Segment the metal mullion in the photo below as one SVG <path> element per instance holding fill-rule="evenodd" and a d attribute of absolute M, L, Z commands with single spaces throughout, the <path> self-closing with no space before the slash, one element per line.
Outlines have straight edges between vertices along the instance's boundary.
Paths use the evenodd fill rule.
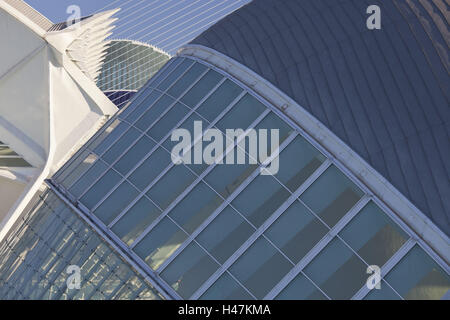
<path fill-rule="evenodd" d="M 405 242 L 402 246 L 381 268 L 381 277 L 390 288 L 402 299 L 404 298 L 393 288 L 391 286 L 385 278 L 385 277 L 403 258 L 417 243 L 414 239 L 410 238 Z M 371 290 L 365 285 L 350 299 L 355 300 L 360 300 L 364 298 Z"/>
<path fill-rule="evenodd" d="M 338 234 L 348 223 L 354 216 L 358 214 L 363 207 L 370 201 L 370 197 L 364 196 L 342 217 L 336 225 L 332 228 L 325 224 L 325 226 L 330 229 L 319 242 L 302 258 L 290 272 L 286 274 L 280 282 L 266 295 L 265 299 L 272 299 L 280 293 L 302 270 L 325 248 L 332 240 L 336 238 Z"/>
<path fill-rule="evenodd" d="M 130 123 L 127 121 L 125 122 L 131 126 L 119 137 L 124 136 L 132 128 L 136 129 L 140 132 L 140 134 L 131 145 L 126 148 L 108 167 L 83 193 L 77 199 L 81 199 L 93 186 L 97 182 L 131 149 L 145 134 L 146 130 L 142 130 L 134 126 L 144 115 L 147 111 L 152 110 L 150 106 L 145 113 L 144 111 L 134 122 Z M 182 96 L 188 92 L 194 85 L 198 83 L 209 70 L 210 69 L 206 69 L 192 84 L 186 88 L 181 95 Z M 155 125 L 170 109 L 176 105 L 177 101 L 176 99 L 169 107 L 164 110 L 163 114 L 158 117 L 150 126 L 147 130 Z M 92 210 L 93 211 L 118 187 L 123 180 L 123 178 L 117 185 L 96 204 Z M 190 71 L 190 70 L 194 64 L 194 63 L 180 76 L 180 78 Z M 101 157 L 113 147 L 115 143 L 112 143 L 109 148 L 104 151 Z M 176 82 L 176 81 L 166 89 L 169 90 Z M 159 99 L 152 104 L 153 106 Z M 121 138 L 119 138 L 115 141 L 117 141 Z"/>
<path fill-rule="evenodd" d="M 312 283 L 314 287 L 322 293 L 328 300 L 332 300 L 312 279 L 302 270 L 299 272 L 308 280 Z M 275 299 L 276 296 L 272 298 L 273 299 Z"/>
<path fill-rule="evenodd" d="M 105 298 L 108 299 L 113 299 L 118 292 L 125 286 L 125 287 L 129 287 L 126 284 L 129 278 L 132 277 L 133 273 L 131 270 L 128 270 L 126 278 L 126 280 L 122 280 L 122 279 L 118 277 L 118 278 L 120 281 L 120 285 L 119 285 Z M 145 286 L 143 285 L 138 289 L 140 289 Z M 144 281 L 143 283 L 145 284 Z"/>
<path fill-rule="evenodd" d="M 222 204 L 198 227 L 194 231 L 183 243 L 181 246 L 176 249 L 172 255 L 161 264 L 157 271 L 160 272 L 165 269 L 166 266 L 180 254 L 182 250 L 186 247 L 193 241 L 195 241 L 196 236 L 199 234 L 230 204 L 239 193 L 240 192 L 234 192 L 226 198 L 225 198 L 207 183 L 204 179 L 208 173 L 212 171 L 217 164 L 216 162 L 210 166 L 200 175 L 196 175 L 202 179 L 200 180 L 204 183 L 223 200 Z M 246 131 L 246 132 L 237 138 L 234 144 L 229 146 L 225 152 L 216 159 L 220 160 L 223 159 L 227 154 L 233 150 L 239 142 L 246 137 L 248 131 L 258 124 L 266 115 L 261 115 Z M 288 146 L 290 143 L 298 134 L 294 132 L 287 138 L 279 148 L 279 152 Z M 253 170 L 252 180 L 244 181 L 249 183 L 245 184 L 244 188 L 254 180 L 260 171 L 264 167 L 263 163 Z M 257 228 L 242 214 L 233 207 L 234 210 L 248 223 L 256 230 Z M 266 159 L 264 163 L 269 163 L 276 157 L 276 153 Z"/>
<path fill-rule="evenodd" d="M 234 107 L 235 104 L 241 99 L 244 94 L 245 96 L 245 90 L 233 100 L 208 126 L 204 131 L 204 132 L 210 128 Z M 192 149 L 196 143 L 203 139 L 203 132 L 202 135 L 196 138 L 189 146 L 188 151 Z M 159 181 L 154 180 L 151 185 L 147 186 L 141 194 L 144 194 L 154 185 Z M 153 228 L 153 224 L 155 224 L 160 221 L 163 217 L 160 216 L 144 231 L 146 233 L 147 229 Z M 165 211 L 168 211 L 177 200 L 182 194 L 187 193 L 186 190 L 180 195 L 167 207 Z M 134 247 L 138 241 L 139 241 L 145 236 L 141 234 L 130 247 Z M 175 166 L 175 165 L 172 161 L 165 170 L 166 171 Z M 163 175 L 158 176 L 161 178 Z M 196 180 L 201 180 L 197 178 Z"/>
<path fill-rule="evenodd" d="M 177 128 L 192 115 L 199 106 L 214 93 L 217 89 L 225 80 L 224 77 L 216 86 L 203 97 L 197 105 L 193 108 L 187 107 L 191 110 L 169 131 L 170 132 L 159 141 L 157 141 L 152 137 L 148 135 L 144 131 L 144 135 L 157 144 L 124 176 L 126 179 L 133 174 L 135 170 L 139 168 L 141 164 L 145 162 L 158 148 L 162 146 L 165 141 L 169 138 L 173 131 Z M 163 175 L 171 169 L 175 165 L 171 162 L 163 171 L 164 174 L 160 174 L 141 192 L 139 188 L 140 193 L 136 199 L 127 207 L 112 221 L 108 227 L 112 227 L 131 207 L 133 205 L 142 198 L 143 195 L 157 182 L 161 179 Z M 192 148 L 190 146 L 189 150 Z M 154 202 L 153 200 L 150 201 Z"/>
<path fill-rule="evenodd" d="M 238 250 L 234 252 L 234 254 L 228 258 L 226 262 L 222 264 L 221 268 L 207 281 L 194 293 L 193 298 L 196 298 L 200 296 L 244 253 L 273 223 L 279 216 L 284 213 L 309 186 L 313 184 L 330 165 L 331 161 L 326 161 L 294 192 L 259 228 L 256 228 L 256 230 Z M 242 217 L 243 215 L 233 207 Z M 239 193 L 242 190 L 235 190 Z"/>
<path fill-rule="evenodd" d="M 106 261 L 104 261 L 106 266 L 111 267 L 109 268 L 111 269 L 106 271 L 106 275 L 102 278 L 96 286 L 96 288 L 91 294 L 87 296 L 86 300 L 89 300 L 92 296 L 98 292 L 101 293 L 107 299 L 106 294 L 99 290 L 102 286 L 110 276 L 115 276 L 115 272 L 116 270 L 122 262 L 120 258 L 118 258 L 115 262 L 113 267 L 106 264 Z M 112 251 L 110 255 L 106 256 L 114 256 L 114 251 Z M 121 282 L 122 282 L 122 280 L 116 276 L 117 279 Z"/>
<path fill-rule="evenodd" d="M 124 136 L 132 127 L 138 129 L 133 125 L 142 118 L 145 113 L 149 110 L 158 102 L 161 97 L 159 97 L 140 115 L 132 122 L 129 122 L 124 119 L 119 118 L 120 121 L 126 123 L 129 127 L 117 137 L 117 139 L 106 148 L 101 154 L 97 155 L 99 159 L 110 150 L 118 140 Z M 172 84 L 166 88 L 166 90 L 162 92 L 164 94 L 182 77 L 191 69 L 194 64 L 194 61 L 178 78 L 174 80 Z M 78 197 L 78 199 L 80 198 L 107 172 L 109 168 L 107 168 L 105 172 L 96 180 L 91 184 L 89 186 L 83 193 L 83 194 Z M 85 175 L 81 175 L 80 177 L 73 182 L 69 188 L 71 187 Z M 150 89 L 148 93 L 144 98 L 144 100 L 154 91 Z M 118 118 L 117 115 L 113 116 L 114 120 Z M 119 157 L 119 158 L 123 156 L 123 152 Z M 92 150 L 88 149 L 93 153 L 96 154 Z M 195 83 L 202 78 L 200 77 Z M 183 92 L 183 94 L 185 93 L 187 92 Z M 140 129 L 137 130 L 141 131 Z"/>

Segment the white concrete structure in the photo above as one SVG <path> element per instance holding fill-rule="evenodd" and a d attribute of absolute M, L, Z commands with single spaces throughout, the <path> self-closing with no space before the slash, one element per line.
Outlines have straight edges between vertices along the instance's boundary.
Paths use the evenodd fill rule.
<path fill-rule="evenodd" d="M 105 48 L 108 43 L 105 39 L 109 36 L 114 20 L 110 17 L 117 11 L 109 11 L 93 15 L 70 28 L 54 31 L 50 31 L 53 24 L 21 0 L 0 0 L 0 38 L 3 44 L 0 53 L 0 140 L 1 142 L 31 166 L 22 167 L 0 166 L 0 241 L 2 240 L 35 193 L 41 187 L 43 180 L 52 174 L 103 124 L 106 119 L 117 111 L 116 107 L 98 88 L 94 82 L 100 71 Z"/>

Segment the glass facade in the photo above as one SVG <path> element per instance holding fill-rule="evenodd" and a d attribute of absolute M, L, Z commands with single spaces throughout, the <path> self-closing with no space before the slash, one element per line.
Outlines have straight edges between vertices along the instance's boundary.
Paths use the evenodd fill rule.
<path fill-rule="evenodd" d="M 3 167 L 31 167 L 31 165 L 13 150 L 7 145 L 4 143 L 0 141 L 0 168 Z"/>
<path fill-rule="evenodd" d="M 103 240 L 73 211 L 69 208 L 51 191 L 45 191 L 23 219 L 20 224 L 0 246 L 0 299 L 94 299 L 98 300 L 121 299 L 161 299 L 162 297 L 146 280 L 120 257 L 117 252 Z M 68 283 L 76 285 L 70 278 L 73 273 L 70 268 L 78 268 L 80 277 L 79 287 L 69 287 Z"/>
<path fill-rule="evenodd" d="M 146 270 L 158 284 L 168 288 L 174 297 L 192 299 L 350 299 L 366 286 L 368 265 L 379 265 L 384 270 L 382 288 L 376 294 L 405 299 L 419 297 L 438 297 L 450 288 L 448 269 L 439 266 L 419 245 L 407 246 L 413 241 L 411 231 L 392 218 L 392 213 L 382 210 L 378 203 L 361 184 L 346 172 L 304 133 L 276 109 L 230 77 L 199 61 L 182 57 L 173 59 L 143 88 L 130 105 L 123 109 L 100 130 L 52 179 L 54 185 L 65 193 L 76 206 L 125 247 L 133 259 L 146 266 Z M 216 160 L 214 164 L 194 163 L 173 164 L 170 152 L 176 143 L 171 140 L 171 133 L 178 128 L 186 129 L 192 137 L 189 152 L 192 156 L 208 144 L 202 138 L 208 128 L 215 128 L 221 132 L 224 153 L 215 154 Z M 245 135 L 231 140 L 225 135 L 227 129 L 279 129 L 280 144 L 279 153 L 251 159 Z M 431 261 L 420 269 L 423 275 L 420 279 L 408 269 L 418 254 Z M 247 162 L 233 165 L 220 163 L 229 155 L 235 158 L 239 152 L 244 152 Z M 262 175 L 260 170 L 279 160 L 279 172 L 274 175 Z M 397 283 L 401 272 L 410 273 L 408 285 Z M 194 121 L 202 121 L 202 132 L 197 132 Z M 439 279 L 439 289 L 429 287 L 434 279 Z"/>

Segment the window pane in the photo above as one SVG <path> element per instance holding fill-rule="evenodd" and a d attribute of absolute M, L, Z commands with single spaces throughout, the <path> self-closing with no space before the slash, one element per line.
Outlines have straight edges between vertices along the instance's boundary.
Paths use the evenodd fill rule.
<path fill-rule="evenodd" d="M 118 183 L 121 179 L 120 175 L 111 169 L 101 178 L 95 183 L 92 187 L 80 200 L 88 209 L 92 209 L 111 189 L 114 186 Z"/>
<path fill-rule="evenodd" d="M 133 200 L 137 197 L 138 193 L 136 189 L 129 184 L 129 183 L 125 181 L 114 191 L 110 194 L 106 200 L 93 212 L 99 219 L 105 223 L 105 225 L 109 225 L 118 214 Z"/>
<path fill-rule="evenodd" d="M 176 103 L 153 127 L 148 130 L 147 134 L 149 135 L 157 141 L 159 141 L 171 131 L 181 119 L 183 119 L 189 111 L 187 108 L 180 103 Z"/>
<path fill-rule="evenodd" d="M 145 197 L 143 197 L 112 227 L 112 231 L 120 237 L 127 245 L 131 245 L 134 241 L 142 232 L 149 225 L 161 214 L 161 211 Z"/>
<path fill-rule="evenodd" d="M 183 75 L 181 79 L 180 79 L 168 90 L 168 94 L 175 98 L 177 98 L 190 86 L 196 81 L 207 68 L 203 65 L 198 63 L 195 63 L 188 71 L 187 73 Z"/>
<path fill-rule="evenodd" d="M 369 202 L 350 222 L 339 234 L 344 240 L 348 244 L 370 265 L 374 265 L 383 266 L 406 241 L 409 237 L 405 232 L 381 211 L 373 202 Z"/>
<path fill-rule="evenodd" d="M 278 143 L 279 145 L 295 130 L 289 126 L 286 122 L 282 120 L 276 115 L 272 111 L 254 128 L 257 130 L 263 129 L 267 129 L 267 141 L 268 151 L 270 150 L 269 154 L 271 154 L 273 150 L 271 148 L 272 143 L 271 138 L 271 130 L 275 129 L 279 130 L 279 139 Z M 266 159 L 260 159 L 261 163 Z"/>
<path fill-rule="evenodd" d="M 314 259 L 305 269 L 305 274 L 313 281 L 332 299 L 349 299 L 365 285 L 368 275 L 366 272 L 367 266 L 347 247 L 338 239 L 334 238 Z"/>
<path fill-rule="evenodd" d="M 131 127 L 125 134 L 114 143 L 111 147 L 102 157 L 103 160 L 108 163 L 111 164 L 123 154 L 127 148 L 131 146 L 138 138 L 141 134 L 139 131 Z"/>
<path fill-rule="evenodd" d="M 185 129 L 189 131 L 192 143 L 196 138 L 201 136 L 202 132 L 196 135 L 194 135 L 194 122 L 199 120 L 202 124 L 202 129 L 205 130 L 208 124 L 200 118 L 197 114 L 193 113 L 177 128 L 180 128 Z M 172 152 L 173 147 L 179 143 L 179 141 L 171 141 L 171 137 L 168 137 L 163 144 L 164 147 L 170 152 Z M 191 162 L 193 163 L 193 158 Z"/>
<path fill-rule="evenodd" d="M 165 174 L 146 194 L 162 208 L 164 209 L 168 207 L 170 203 L 178 197 L 195 179 L 195 176 L 187 169 L 182 165 L 176 165 Z"/>
<path fill-rule="evenodd" d="M 252 96 L 250 94 L 246 94 L 222 119 L 218 122 L 216 126 L 225 133 L 227 129 L 247 129 L 250 125 L 260 114 L 266 110 L 266 107 Z"/>
<path fill-rule="evenodd" d="M 278 300 L 327 300 L 327 297 L 319 290 L 303 275 L 299 274 L 289 283 L 287 287 L 282 290 L 276 298 Z"/>
<path fill-rule="evenodd" d="M 66 187 L 70 186 L 89 169 L 90 169 L 95 162 L 99 158 L 94 154 L 88 152 L 90 151 L 85 151 L 78 156 L 78 157 L 69 167 L 64 170 L 62 175 L 57 177 L 59 181 L 63 180 L 63 185 Z"/>
<path fill-rule="evenodd" d="M 233 101 L 243 90 L 234 83 L 227 79 L 209 98 L 205 100 L 202 104 L 197 110 L 200 114 L 208 120 L 212 121 Z"/>
<path fill-rule="evenodd" d="M 191 243 L 173 260 L 161 274 L 161 276 L 179 295 L 185 299 L 187 299 L 213 274 L 218 269 L 219 265 L 212 259 L 208 256 L 204 250 L 200 248 L 197 244 Z"/>
<path fill-rule="evenodd" d="M 91 168 L 68 190 L 73 196 L 77 197 L 81 195 L 91 184 L 107 170 L 107 166 L 103 161 L 97 160 Z M 70 185 L 64 185 L 67 187 Z"/>
<path fill-rule="evenodd" d="M 126 119 L 128 122 L 133 123 L 144 114 L 144 113 L 147 109 L 151 108 L 154 103 L 161 97 L 162 93 L 158 91 L 149 89 L 148 89 L 142 94 L 146 96 L 146 97 Z"/>
<path fill-rule="evenodd" d="M 140 119 L 136 122 L 135 126 L 141 130 L 146 131 L 161 115 L 165 111 L 173 104 L 174 104 L 175 100 L 170 97 L 164 94 L 153 106 L 146 111 Z"/>
<path fill-rule="evenodd" d="M 300 137 L 296 137 L 280 154 L 279 159 L 279 166 L 280 168 L 276 176 L 287 187 L 293 192 L 297 190 L 306 180 L 310 176 L 314 173 L 321 164 L 325 161 L 325 157 L 316 149 L 309 144 L 306 140 Z"/>
<path fill-rule="evenodd" d="M 200 298 L 202 300 L 254 300 L 254 298 L 238 283 L 227 273 L 224 273 Z"/>
<path fill-rule="evenodd" d="M 100 155 L 114 143 L 119 137 L 121 135 L 129 128 L 128 124 L 124 123 L 119 120 L 116 120 L 97 137 L 89 147 L 95 154 Z"/>
<path fill-rule="evenodd" d="M 118 170 L 122 175 L 126 175 L 131 169 L 135 167 L 138 162 L 142 160 L 145 155 L 148 154 L 155 145 L 155 143 L 146 137 L 144 136 L 132 147 L 128 150 L 124 156 L 114 165 L 114 168 Z"/>
<path fill-rule="evenodd" d="M 173 210 L 168 213 L 183 229 L 189 233 L 191 233 L 212 213 L 223 201 L 219 196 L 210 189 L 207 185 L 202 182 L 200 182 Z"/>
<path fill-rule="evenodd" d="M 235 189 L 239 187 L 244 180 L 255 170 L 259 167 L 257 165 L 241 164 L 229 165 L 223 164 L 219 164 L 205 177 L 205 181 L 219 193 L 225 198 L 229 196 Z M 236 147 L 235 150 L 236 153 Z"/>
<path fill-rule="evenodd" d="M 307 208 L 297 201 L 296 201 L 275 221 L 265 233 L 268 238 L 290 258 L 293 262 L 298 263 L 317 243 L 328 231 L 328 228 L 310 213 Z"/>
<path fill-rule="evenodd" d="M 168 76 L 183 60 L 183 58 L 173 58 L 173 59 L 169 61 L 167 67 L 166 65 L 164 69 L 161 68 L 161 72 L 158 72 L 151 81 L 152 81 L 151 84 L 154 88 L 156 86 Z"/>
<path fill-rule="evenodd" d="M 256 230 L 249 224 L 237 213 L 230 207 L 227 207 L 209 224 L 205 230 L 201 232 L 197 238 L 197 241 L 217 259 L 220 263 L 224 263 L 254 232 Z"/>
<path fill-rule="evenodd" d="M 266 176 L 260 175 L 245 188 L 236 198 L 232 203 L 235 208 L 246 217 L 257 227 L 261 226 L 280 206 L 289 196 L 289 192 L 285 189 L 271 176 Z"/>
<path fill-rule="evenodd" d="M 372 289 L 364 298 L 364 300 L 400 300 L 401 298 L 388 286 L 384 280 L 383 279 L 380 285 L 382 287 L 379 289 Z"/>
<path fill-rule="evenodd" d="M 213 89 L 222 78 L 220 74 L 212 70 L 209 70 L 196 85 L 187 92 L 181 99 L 182 102 L 191 107 L 195 107 L 207 93 Z"/>
<path fill-rule="evenodd" d="M 363 192 L 342 173 L 334 166 L 331 166 L 313 184 L 313 185 L 302 194 L 300 198 L 331 227 L 332 227 L 351 209 L 362 196 Z"/>
<path fill-rule="evenodd" d="M 129 180 L 141 190 L 147 187 L 170 163 L 170 154 L 162 148 L 158 148 L 130 175 Z"/>
<path fill-rule="evenodd" d="M 450 289 L 450 278 L 441 267 L 423 251 L 420 247 L 416 245 L 404 257 L 388 274 L 385 278 L 388 283 L 405 299 L 410 300 L 440 300 Z"/>
<path fill-rule="evenodd" d="M 230 267 L 229 271 L 244 285 L 250 290 L 257 299 L 263 299 L 266 294 L 278 283 L 293 266 L 289 261 L 282 256 L 268 241 L 261 237 Z"/>
<path fill-rule="evenodd" d="M 175 70 L 164 80 L 161 83 L 158 87 L 160 90 L 164 91 L 172 85 L 188 68 L 190 66 L 193 64 L 193 61 L 189 59 L 185 59 L 184 61 L 179 64 Z"/>
<path fill-rule="evenodd" d="M 140 257 L 155 271 L 183 242 L 188 236 L 182 231 L 171 221 L 167 218 L 165 218 L 151 230 L 133 249 L 137 254 Z"/>

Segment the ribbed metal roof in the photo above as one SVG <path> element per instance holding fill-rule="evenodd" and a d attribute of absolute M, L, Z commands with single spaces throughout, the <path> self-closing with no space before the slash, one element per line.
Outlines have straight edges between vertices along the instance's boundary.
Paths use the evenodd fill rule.
<path fill-rule="evenodd" d="M 305 108 L 358 153 L 442 229 L 445 233 L 450 234 L 450 109 L 449 4 L 447 0 L 395 0 L 389 1 L 367 0 L 257 0 L 223 19 L 192 42 L 212 48 L 242 63 L 274 84 Z M 381 30 L 368 30 L 366 26 L 366 10 L 369 5 L 378 5 L 381 9 Z"/>

